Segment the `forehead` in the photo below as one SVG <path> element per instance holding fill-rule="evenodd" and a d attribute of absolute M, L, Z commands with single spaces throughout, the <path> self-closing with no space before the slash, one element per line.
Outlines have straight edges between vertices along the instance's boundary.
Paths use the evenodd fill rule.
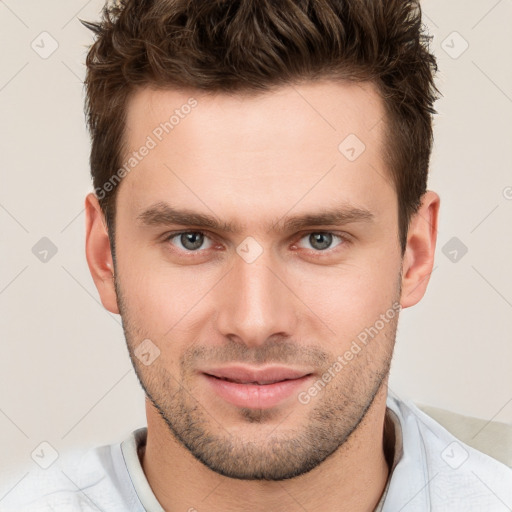
<path fill-rule="evenodd" d="M 378 187 L 390 184 L 385 171 L 382 153 L 384 111 L 382 101 L 373 84 L 324 81 L 285 86 L 258 94 L 209 94 L 199 91 L 140 89 L 133 94 L 127 106 L 124 163 L 134 152 L 139 153 L 137 162 L 123 180 L 119 194 L 125 196 L 134 210 L 158 201 L 165 201 L 172 193 L 174 205 L 181 200 L 204 211 L 206 205 L 235 204 L 235 198 L 243 199 L 247 211 L 270 203 L 291 206 L 299 200 L 307 206 L 308 200 L 313 205 L 335 191 L 363 207 L 363 199 L 379 194 Z M 140 154 L 144 145 L 150 147 L 141 159 Z"/>
<path fill-rule="evenodd" d="M 256 141 L 256 137 L 247 138 L 248 133 L 254 133 L 255 128 L 263 126 L 267 129 L 265 133 L 258 133 L 259 143 L 265 138 L 271 143 L 277 133 L 282 141 L 287 133 L 291 137 L 303 130 L 313 129 L 320 135 L 338 138 L 346 132 L 354 133 L 370 142 L 370 133 L 384 118 L 383 105 L 376 86 L 369 82 L 357 82 L 320 80 L 271 88 L 267 91 L 223 93 L 192 90 L 158 89 L 147 87 L 136 89 L 127 102 L 126 142 L 133 142 L 141 135 L 153 132 L 161 123 L 170 122 L 173 132 L 179 134 L 178 126 L 187 118 L 188 135 L 194 130 L 199 130 L 204 137 L 221 130 L 234 136 L 228 143 L 242 143 L 249 149 L 251 141 Z M 192 99 L 198 104 L 194 107 L 189 107 Z M 379 130 L 374 135 L 378 137 Z"/>

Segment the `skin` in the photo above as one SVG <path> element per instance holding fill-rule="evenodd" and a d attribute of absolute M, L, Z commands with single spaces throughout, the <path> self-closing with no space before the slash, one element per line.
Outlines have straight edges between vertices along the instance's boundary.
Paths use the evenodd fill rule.
<path fill-rule="evenodd" d="M 112 257 L 105 221 L 94 193 L 86 196 L 87 261 L 104 306 L 112 313 L 120 313 L 132 362 L 147 396 L 148 439 L 141 463 L 153 491 L 165 510 L 252 511 L 371 511 L 378 504 L 390 473 L 383 451 L 388 374 L 395 340 L 398 314 L 305 405 L 294 394 L 270 409 L 242 408 L 222 400 L 205 382 L 200 369 L 234 362 L 258 367 L 273 363 L 312 371 L 317 381 L 362 331 L 371 326 L 397 302 L 403 309 L 415 305 L 424 295 L 433 266 L 440 199 L 436 193 L 428 190 L 410 224 L 406 251 L 402 258 L 398 236 L 397 196 L 383 161 L 384 107 L 373 85 L 321 81 L 285 87 L 255 96 L 216 94 L 188 91 L 139 89 L 127 106 L 127 149 L 134 152 L 169 114 L 194 97 L 199 104 L 120 182 L 116 206 L 116 262 Z M 194 247 L 196 224 L 148 225 L 137 219 L 145 209 L 159 202 L 214 216 L 219 220 L 242 224 L 239 232 L 207 229 Z M 342 205 L 369 210 L 373 219 L 280 231 L 271 229 L 290 216 L 311 213 Z M 356 134 L 367 148 L 355 161 L 349 161 L 337 148 L 348 134 Z M 257 259 L 248 264 L 235 250 L 250 235 L 263 250 Z M 147 338 L 161 353 L 150 365 L 145 365 L 134 355 L 138 345 Z M 186 241 L 169 234 L 180 229 L 193 232 Z M 309 236 L 320 231 L 328 234 L 319 242 Z M 308 391 L 311 380 L 300 391 Z"/>

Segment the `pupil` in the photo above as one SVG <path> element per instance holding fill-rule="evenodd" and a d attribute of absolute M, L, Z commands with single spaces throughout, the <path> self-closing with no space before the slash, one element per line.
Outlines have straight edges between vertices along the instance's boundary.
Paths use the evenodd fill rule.
<path fill-rule="evenodd" d="M 329 247 L 332 241 L 332 235 L 328 233 L 314 233 L 310 235 L 310 242 L 312 246 L 320 250 L 324 250 Z M 319 242 L 319 244 L 316 243 Z M 323 244 L 322 242 L 323 239 Z"/>
<path fill-rule="evenodd" d="M 192 233 L 185 233 L 181 235 L 181 242 L 184 247 L 190 250 L 198 249 L 202 244 L 203 238 L 202 240 L 203 235 L 199 233 L 195 233 L 191 232 Z"/>

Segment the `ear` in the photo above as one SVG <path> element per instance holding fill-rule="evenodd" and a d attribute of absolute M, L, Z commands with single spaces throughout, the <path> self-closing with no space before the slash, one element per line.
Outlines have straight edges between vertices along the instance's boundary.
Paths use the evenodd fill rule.
<path fill-rule="evenodd" d="M 402 285 L 401 304 L 402 308 L 410 307 L 418 303 L 424 295 L 432 272 L 437 236 L 438 217 L 440 202 L 439 195 L 432 191 L 427 191 L 422 198 L 421 206 L 418 211 L 411 219 L 408 232 L 407 244 L 402 264 Z"/>
<path fill-rule="evenodd" d="M 90 272 L 100 296 L 101 301 L 104 307 L 112 313 L 119 314 L 114 283 L 114 269 L 109 240 L 105 219 L 97 198 L 93 192 L 86 196 L 85 202 L 86 224 L 86 257 Z"/>

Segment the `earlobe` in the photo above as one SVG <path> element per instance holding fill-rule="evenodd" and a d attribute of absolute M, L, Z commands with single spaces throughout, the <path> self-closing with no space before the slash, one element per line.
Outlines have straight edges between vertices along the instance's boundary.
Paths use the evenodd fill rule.
<path fill-rule="evenodd" d="M 424 295 L 433 269 L 437 235 L 438 218 L 440 203 L 439 195 L 432 191 L 427 191 L 422 198 L 422 202 L 418 211 L 411 219 L 408 233 L 406 250 L 403 259 L 401 304 L 402 308 L 410 307 L 418 303 Z"/>
<path fill-rule="evenodd" d="M 116 293 L 114 283 L 114 270 L 109 238 L 104 220 L 104 216 L 97 198 L 93 192 L 86 196 L 85 202 L 86 224 L 86 255 L 88 266 L 104 307 L 112 313 L 119 314 Z"/>

